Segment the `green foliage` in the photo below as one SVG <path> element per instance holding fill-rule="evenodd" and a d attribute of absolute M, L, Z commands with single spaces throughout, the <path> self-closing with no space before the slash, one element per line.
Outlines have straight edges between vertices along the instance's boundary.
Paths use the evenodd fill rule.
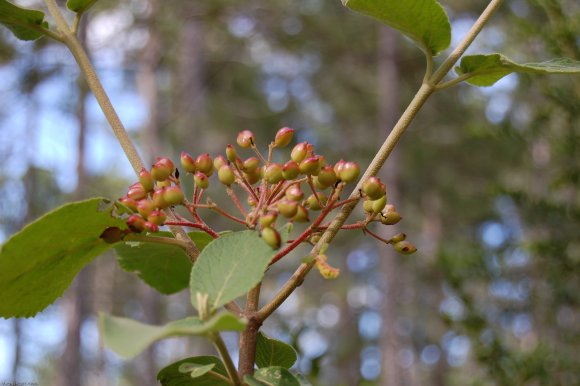
<path fill-rule="evenodd" d="M 224 235 L 210 243 L 202 252 L 192 270 L 190 286 L 192 303 L 199 311 L 200 307 L 198 303 L 197 294 L 208 294 L 208 303 L 210 310 L 214 310 L 244 294 L 256 285 L 261 280 L 268 265 L 275 253 L 259 236 L 258 232 L 249 230 Z"/>
<path fill-rule="evenodd" d="M 122 357 L 129 358 L 136 356 L 150 345 L 156 341 L 170 337 L 177 336 L 205 335 L 211 332 L 226 331 L 240 331 L 244 329 L 246 322 L 237 318 L 229 312 L 224 311 L 213 316 L 203 323 L 199 318 L 191 317 L 171 322 L 162 326 L 157 326 L 144 324 L 132 319 L 127 318 L 115 317 L 104 314 L 100 314 L 99 326 L 102 334 L 105 345 Z"/>
<path fill-rule="evenodd" d="M 276 366 L 272 367 L 263 368 L 256 370 L 253 376 L 249 375 L 244 376 L 244 381 L 250 386 L 301 386 L 301 382 L 288 370 L 283 367 Z"/>
<path fill-rule="evenodd" d="M 71 10 L 78 13 L 82 13 L 88 9 L 95 4 L 97 0 L 68 0 L 66 6 Z"/>
<path fill-rule="evenodd" d="M 519 64 L 512 61 L 503 55 L 497 54 L 477 55 L 469 55 L 462 58 L 460 64 L 454 70 L 460 75 L 467 74 L 471 75 L 467 82 L 476 86 L 491 86 L 505 76 L 513 72 L 545 74 L 575 74 L 580 73 L 580 62 L 566 58 L 560 58 L 538 63 L 533 63 Z"/>
<path fill-rule="evenodd" d="M 159 372 L 157 376 L 158 381 L 164 386 L 230 386 L 231 384 L 228 380 L 228 375 L 224 365 L 219 358 L 212 356 L 200 356 L 184 359 L 174 363 L 166 367 Z M 192 378 L 190 369 L 196 365 L 200 367 L 205 366 L 213 366 L 210 371 L 194 379 Z"/>
<path fill-rule="evenodd" d="M 136 272 L 143 281 L 163 294 L 172 294 L 182 290 L 188 287 L 192 266 L 190 259 L 180 247 L 172 245 L 132 241 L 118 244 L 115 248 L 120 266 L 125 270 L 129 272 Z M 189 236 L 195 243 L 200 251 L 204 249 L 207 244 L 213 240 L 211 236 L 204 232 L 190 232 Z M 171 233 L 167 232 L 159 232 L 155 236 L 173 237 Z"/>
<path fill-rule="evenodd" d="M 0 303 L 0 317 L 12 317 L 33 316 L 55 301 L 64 291 L 83 267 L 112 246 L 99 237 L 105 228 L 114 226 L 123 227 L 125 222 L 112 216 L 112 206 L 104 198 L 94 198 L 89 200 L 70 203 L 54 210 L 39 218 L 11 237 L 2 247 L 0 251 L 0 291 L 3 299 Z"/>
<path fill-rule="evenodd" d="M 256 365 L 261 368 L 265 367 L 278 366 L 289 368 L 293 366 L 297 359 L 297 354 L 293 347 L 281 341 L 271 338 L 260 332 L 258 336 L 256 351 Z"/>
<path fill-rule="evenodd" d="M 206 374 L 214 368 L 216 364 L 201 365 L 190 363 L 184 363 L 179 367 L 179 371 L 184 373 L 188 373 L 191 378 L 197 378 L 201 377 Z"/>
<path fill-rule="evenodd" d="M 12 32 L 18 39 L 25 40 L 35 40 L 41 37 L 44 34 L 38 30 L 49 26 L 44 20 L 45 14 L 38 10 L 34 10 L 21 7 L 12 4 L 5 0 L 0 0 L 0 24 L 2 24 L 12 31 Z"/>
<path fill-rule="evenodd" d="M 354 10 L 377 19 L 384 23 L 401 32 L 413 40 L 426 54 L 435 56 L 449 46 L 451 39 L 451 26 L 447 15 L 441 5 L 436 0 L 409 0 L 405 1 L 397 0 L 342 0 L 344 5 Z"/>

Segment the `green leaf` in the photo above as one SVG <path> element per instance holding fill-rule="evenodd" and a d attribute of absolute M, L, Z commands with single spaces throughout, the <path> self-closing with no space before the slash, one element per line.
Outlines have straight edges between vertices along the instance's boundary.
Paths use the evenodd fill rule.
<path fill-rule="evenodd" d="M 37 219 L 12 236 L 0 249 L 0 293 L 2 297 L 0 304 L 0 317 L 26 317 L 34 315 L 55 301 L 65 290 L 83 267 L 112 246 L 99 237 L 107 227 L 125 227 L 124 221 L 112 216 L 112 206 L 104 198 L 95 198 L 84 201 L 69 203 Z"/>
<path fill-rule="evenodd" d="M 277 366 L 258 369 L 253 376 L 247 374 L 244 378 L 244 382 L 248 383 L 251 386 L 301 386 L 297 378 L 285 368 Z"/>
<path fill-rule="evenodd" d="M 297 359 L 297 354 L 293 347 L 281 341 L 271 338 L 260 332 L 257 339 L 256 356 L 256 365 L 261 368 L 265 367 L 278 366 L 289 368 L 293 366 Z"/>
<path fill-rule="evenodd" d="M 215 364 L 201 365 L 190 363 L 184 363 L 179 367 L 179 371 L 183 373 L 188 373 L 191 378 L 198 378 L 204 375 L 210 371 L 215 367 Z"/>
<path fill-rule="evenodd" d="M 228 378 L 227 370 L 219 358 L 211 356 L 200 356 L 198 357 L 193 357 L 181 360 L 170 365 L 162 369 L 157 375 L 157 380 L 164 386 L 232 386 L 227 380 Z M 199 377 L 194 379 L 187 373 L 180 371 L 184 365 L 205 366 L 214 366 L 209 372 Z"/>
<path fill-rule="evenodd" d="M 67 8 L 71 10 L 78 13 L 81 13 L 85 11 L 93 5 L 97 0 L 68 0 L 67 3 Z"/>
<path fill-rule="evenodd" d="M 42 11 L 29 9 L 14 5 L 5 0 L 0 0 L 0 24 L 2 24 L 12 31 L 12 32 L 18 39 L 25 40 L 35 40 L 41 37 L 44 34 L 38 30 L 39 27 L 47 28 L 48 24 L 44 21 L 45 15 Z"/>
<path fill-rule="evenodd" d="M 192 264 L 189 258 L 183 250 L 177 246 L 172 245 L 143 242 L 131 242 L 119 243 L 115 248 L 120 266 L 125 270 L 129 272 L 136 272 L 141 279 L 149 285 L 164 294 L 172 294 L 182 290 L 188 287 L 192 268 Z M 207 244 L 213 240 L 211 236 L 204 232 L 192 232 L 188 234 L 195 243 L 200 251 L 204 249 Z M 167 232 L 159 232 L 154 236 L 173 237 L 171 233 Z"/>
<path fill-rule="evenodd" d="M 200 307 L 197 302 L 198 294 L 208 295 L 208 303 L 210 310 L 214 310 L 249 291 L 261 280 L 268 265 L 275 253 L 259 236 L 258 232 L 249 230 L 224 235 L 212 241 L 201 253 L 192 270 L 190 286 L 192 303 L 199 311 Z"/>
<path fill-rule="evenodd" d="M 450 45 L 451 37 L 451 27 L 447 14 L 441 5 L 436 0 L 342 0 L 344 5 L 354 10 L 377 19 L 409 37 L 423 50 L 428 54 L 434 56 L 444 50 Z"/>
<path fill-rule="evenodd" d="M 501 54 L 496 54 L 476 55 L 469 55 L 462 58 L 460 64 L 454 70 L 460 75 L 467 74 L 472 75 L 466 81 L 470 84 L 477 86 L 491 86 L 503 77 L 512 73 L 512 72 L 546 74 L 576 74 L 580 73 L 580 61 L 576 61 L 568 58 L 561 58 L 539 63 L 532 63 L 518 64 Z"/>
<path fill-rule="evenodd" d="M 157 326 L 145 324 L 129 318 L 115 317 L 104 314 L 99 314 L 99 326 L 105 345 L 122 357 L 127 358 L 134 357 L 144 350 L 150 345 L 156 341 L 170 337 L 180 336 L 204 335 L 211 332 L 224 331 L 240 331 L 244 329 L 246 324 L 245 320 L 239 319 L 228 312 L 224 311 L 211 317 L 205 323 L 196 317 L 191 317 L 171 322 L 162 326 Z"/>

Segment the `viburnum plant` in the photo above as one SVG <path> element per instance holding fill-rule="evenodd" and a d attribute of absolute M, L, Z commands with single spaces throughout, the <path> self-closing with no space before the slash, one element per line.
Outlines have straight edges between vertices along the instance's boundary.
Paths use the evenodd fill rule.
<path fill-rule="evenodd" d="M 465 51 L 501 4 L 502 0 L 491 0 L 464 38 L 435 69 L 434 57 L 450 46 L 451 32 L 449 20 L 442 6 L 436 0 L 342 0 L 349 8 L 375 18 L 405 34 L 424 52 L 426 60 L 425 75 L 421 86 L 361 176 L 359 164 L 342 160 L 332 163 L 307 142 L 298 143 L 289 150 L 295 131 L 289 127 L 278 130 L 273 139 L 256 138 L 250 130 L 241 131 L 236 138 L 237 146 L 227 144 L 225 154 L 213 157 L 203 152 L 195 157 L 183 151 L 178 163 L 161 156 L 150 168 L 146 168 L 126 132 L 77 36 L 82 16 L 97 0 L 68 0 L 66 6 L 74 17 L 70 24 L 55 0 L 44 0 L 56 27 L 49 27 L 43 11 L 23 8 L 4 0 L 0 0 L 0 22 L 21 40 L 33 40 L 46 36 L 64 44 L 69 48 L 138 177 L 138 182 L 130 186 L 125 196 L 114 202 L 101 198 L 69 203 L 36 220 L 11 237 L 0 249 L 0 317 L 30 317 L 44 309 L 60 296 L 83 267 L 108 249 L 115 248 L 122 269 L 138 272 L 143 280 L 163 294 L 170 294 L 189 288 L 196 315 L 161 326 L 151 326 L 129 319 L 100 314 L 100 328 L 105 344 L 124 358 L 135 356 L 153 342 L 168 337 L 198 335 L 208 337 L 220 355 L 185 358 L 160 370 L 158 378 L 162 385 L 308 385 L 306 378 L 291 369 L 297 358 L 293 347 L 260 333 L 260 326 L 296 289 L 315 266 L 325 278 L 335 278 L 339 273 L 329 262 L 326 254 L 335 235 L 341 230 L 358 229 L 406 254 L 416 250 L 402 232 L 384 240 L 370 228 L 377 224 L 393 225 L 402 217 L 387 200 L 387 188 L 376 176 L 405 131 L 428 98 L 436 92 L 464 82 L 477 86 L 489 86 L 512 72 L 573 74 L 580 72 L 580 62 L 564 58 L 538 63 L 517 64 L 500 54 L 464 55 Z M 261 283 L 269 268 L 303 243 L 313 244 L 310 253 L 296 260 L 297 269 L 284 285 L 264 304 L 259 303 Z M 247 229 L 235 232 L 215 228 L 203 219 L 212 210 Z M 221 331 L 240 331 L 238 364 L 237 369 L 221 337 Z M 233 204 L 234 211 L 230 212 L 226 203 L 212 200 L 205 192 L 211 182 L 222 185 Z M 359 221 L 346 222 L 361 199 L 363 203 Z M 458 62 L 455 78 L 445 78 Z M 294 230 L 294 223 L 304 223 L 301 231 Z M 185 195 L 187 185 L 192 186 L 191 198 Z M 242 307 L 237 302 L 243 295 L 247 299 Z M 340 197 L 351 184 L 349 196 Z"/>

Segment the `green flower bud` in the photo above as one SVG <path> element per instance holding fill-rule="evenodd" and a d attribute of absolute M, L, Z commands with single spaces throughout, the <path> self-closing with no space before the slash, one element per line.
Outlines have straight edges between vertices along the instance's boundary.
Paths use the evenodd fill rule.
<path fill-rule="evenodd" d="M 308 211 L 305 207 L 301 205 L 297 205 L 297 211 L 295 215 L 292 219 L 295 222 L 299 222 L 303 223 L 305 222 L 309 222 L 309 215 Z"/>
<path fill-rule="evenodd" d="M 308 145 L 310 145 L 306 142 L 296 144 L 291 152 L 291 159 L 297 163 L 299 163 L 303 161 L 306 157 L 308 152 Z"/>
<path fill-rule="evenodd" d="M 230 144 L 229 143 L 226 147 L 226 158 L 231 162 L 235 162 L 238 157 L 235 148 Z"/>
<path fill-rule="evenodd" d="M 245 160 L 242 165 L 242 170 L 247 173 L 252 173 L 256 171 L 260 165 L 260 161 L 258 158 L 254 157 L 250 157 Z"/>
<path fill-rule="evenodd" d="M 282 167 L 280 164 L 276 163 L 272 163 L 268 165 L 267 165 L 264 170 L 264 177 L 267 182 L 271 184 L 275 184 L 283 180 L 282 171 Z"/>
<path fill-rule="evenodd" d="M 298 184 L 294 184 L 292 185 L 286 189 L 285 193 L 285 197 L 290 200 L 293 201 L 298 201 L 302 200 L 304 196 L 303 192 Z"/>
<path fill-rule="evenodd" d="M 172 170 L 172 169 L 165 164 L 164 163 L 156 162 L 152 167 L 150 173 L 153 179 L 157 181 L 163 181 L 168 179 L 171 174 Z"/>
<path fill-rule="evenodd" d="M 144 168 L 143 167 L 139 173 L 139 180 L 141 184 L 146 192 L 150 192 L 153 191 L 154 187 L 154 180 L 150 173 Z"/>
<path fill-rule="evenodd" d="M 306 201 L 306 204 L 308 208 L 312 210 L 317 211 L 322 209 L 319 202 L 314 194 L 311 194 Z M 328 200 L 327 196 L 323 193 L 321 192 L 317 192 L 318 197 L 320 201 L 325 206 Z"/>
<path fill-rule="evenodd" d="M 316 175 L 319 170 L 320 162 L 320 160 L 316 157 L 309 157 L 300 162 L 299 167 L 299 169 L 302 174 L 309 175 Z"/>
<path fill-rule="evenodd" d="M 398 223 L 402 218 L 400 214 L 397 211 L 394 206 L 389 204 L 385 206 L 379 217 L 380 221 L 385 225 L 393 225 Z"/>
<path fill-rule="evenodd" d="M 169 206 L 173 206 L 182 204 L 185 197 L 183 192 L 181 188 L 178 186 L 170 186 L 172 187 L 165 188 L 163 192 L 163 199 Z"/>
<path fill-rule="evenodd" d="M 167 219 L 167 215 L 162 211 L 158 210 L 153 210 L 147 217 L 147 221 L 154 224 L 159 225 L 159 226 L 164 224 Z"/>
<path fill-rule="evenodd" d="M 298 206 L 297 202 L 288 200 L 287 199 L 283 199 L 279 201 L 278 200 L 277 206 L 278 212 L 283 216 L 287 218 L 291 218 L 295 216 L 297 212 L 297 206 Z"/>
<path fill-rule="evenodd" d="M 286 146 L 290 143 L 292 139 L 294 134 L 294 130 L 290 128 L 286 127 L 279 129 L 276 134 L 274 142 L 274 145 L 281 148 Z"/>
<path fill-rule="evenodd" d="M 223 165 L 218 171 L 218 178 L 220 182 L 227 186 L 229 186 L 235 182 L 235 175 L 231 166 L 229 165 Z"/>
<path fill-rule="evenodd" d="M 327 188 L 333 186 L 336 182 L 338 179 L 334 170 L 330 165 L 328 165 L 323 167 L 320 171 L 317 176 L 317 178 L 319 185 L 323 186 L 323 188 Z"/>
<path fill-rule="evenodd" d="M 189 153 L 182 151 L 180 157 L 180 162 L 182 167 L 186 172 L 191 173 L 195 173 L 196 170 L 195 161 L 191 155 Z"/>
<path fill-rule="evenodd" d="M 258 182 L 262 177 L 260 168 L 258 169 L 252 173 L 243 173 L 244 176 L 247 181 L 250 185 L 252 185 Z"/>
<path fill-rule="evenodd" d="M 386 199 L 386 195 L 384 195 L 384 196 L 376 200 L 372 200 L 372 213 L 376 213 L 375 214 L 379 213 L 385 208 L 387 200 Z"/>
<path fill-rule="evenodd" d="M 394 244 L 405 240 L 406 238 L 406 234 L 404 233 L 399 233 L 395 235 L 389 240 L 389 241 Z"/>
<path fill-rule="evenodd" d="M 371 214 L 373 214 L 373 201 L 367 198 L 367 199 L 364 200 L 363 204 L 363 208 L 364 212 Z"/>
<path fill-rule="evenodd" d="M 274 212 L 269 212 L 269 213 L 262 215 L 259 220 L 260 222 L 260 226 L 262 229 L 270 226 L 273 225 L 277 218 L 277 214 Z"/>
<path fill-rule="evenodd" d="M 157 161 L 156 164 L 165 166 L 167 168 L 170 170 L 170 174 L 172 174 L 174 172 L 175 168 L 174 164 L 171 159 L 170 159 L 166 157 L 156 157 Z"/>
<path fill-rule="evenodd" d="M 289 181 L 294 179 L 298 176 L 300 172 L 298 163 L 292 160 L 286 162 L 283 167 L 282 170 L 282 174 L 284 179 Z"/>
<path fill-rule="evenodd" d="M 414 245 L 407 241 L 401 241 L 393 244 L 393 248 L 398 252 L 406 255 L 411 254 L 417 251 L 417 249 Z"/>
<path fill-rule="evenodd" d="M 157 188 L 154 192 L 152 196 L 152 200 L 154 205 L 154 208 L 164 209 L 168 207 L 170 205 L 165 201 L 164 196 L 164 192 L 167 187 L 163 187 L 161 188 Z M 143 216 L 146 217 L 148 216 Z"/>
<path fill-rule="evenodd" d="M 338 175 L 339 179 L 347 183 L 355 181 L 358 177 L 360 173 L 360 168 L 356 162 L 345 162 Z"/>
<path fill-rule="evenodd" d="M 386 194 L 386 189 L 384 185 L 379 178 L 375 177 L 371 177 L 363 183 L 362 189 L 365 194 L 372 200 L 376 200 L 380 198 Z"/>
<path fill-rule="evenodd" d="M 248 148 L 252 146 L 255 142 L 254 141 L 254 134 L 249 130 L 244 130 L 240 132 L 239 133 L 237 137 L 237 143 L 240 147 L 244 148 Z"/>
<path fill-rule="evenodd" d="M 196 186 L 201 189 L 207 189 L 209 185 L 209 180 L 207 175 L 199 171 L 194 174 L 194 180 L 195 186 Z"/>
<path fill-rule="evenodd" d="M 204 174 L 209 177 L 213 174 L 213 161 L 211 157 L 210 157 L 208 153 L 207 153 L 199 155 L 196 159 L 195 163 L 197 171 L 198 171 Z"/>
<path fill-rule="evenodd" d="M 281 239 L 280 235 L 277 230 L 271 227 L 266 227 L 261 230 L 261 236 L 264 241 L 273 249 L 279 249 L 281 245 Z"/>
<path fill-rule="evenodd" d="M 218 170 L 222 167 L 221 166 L 229 164 L 228 163 L 228 161 L 221 155 L 217 155 L 219 156 L 215 157 L 213 162 L 215 171 L 216 170 Z"/>

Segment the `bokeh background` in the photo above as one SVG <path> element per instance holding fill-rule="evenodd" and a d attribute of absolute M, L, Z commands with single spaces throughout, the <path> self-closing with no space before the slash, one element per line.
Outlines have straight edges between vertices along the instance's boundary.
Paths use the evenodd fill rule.
<path fill-rule="evenodd" d="M 309 375 L 314 385 L 580 385 L 580 192 L 580 78 L 571 76 L 530 76 L 513 74 L 487 89 L 461 85 L 432 96 L 407 133 L 380 175 L 388 186 L 389 200 L 405 218 L 396 226 L 380 230 L 387 237 L 403 230 L 420 250 L 412 256 L 395 255 L 390 247 L 357 232 L 341 233 L 329 251 L 332 264 L 343 270 L 338 279 L 329 282 L 313 272 L 303 285 L 263 327 L 268 334 L 295 344 L 299 352 L 298 370 Z M 423 55 L 409 41 L 373 20 L 348 11 L 338 0 L 122 0 L 100 0 L 84 21 L 81 34 L 108 92 L 146 160 L 162 155 L 178 158 L 180 151 L 220 153 L 240 129 L 252 129 L 264 146 L 281 126 L 296 128 L 298 140 L 311 142 L 333 162 L 346 157 L 366 166 L 421 82 L 424 70 Z M 66 49 L 45 38 L 33 43 L 18 42 L 2 28 L 0 42 L 0 241 L 43 213 L 67 201 L 92 196 L 120 197 L 135 177 Z M 118 385 L 155 385 L 155 372 L 176 359 L 214 352 L 202 339 L 173 339 L 161 342 L 132 361 L 124 361 L 101 347 L 95 319 L 99 311 L 160 324 L 192 314 L 187 291 L 165 298 L 117 266 L 114 254 L 107 254 L 88 266 L 60 300 L 33 318 L 0 320 L 0 380 L 63 386 Z M 580 4 L 574 0 L 507 0 L 469 52 L 502 52 L 517 61 L 540 61 L 562 56 L 580 59 Z M 476 0 L 442 1 L 452 20 L 454 46 L 488 2 Z M 289 276 L 303 256 L 297 252 L 269 273 L 262 292 L 267 299 Z M 232 225 L 213 217 L 208 220 L 221 230 Z M 43 8 L 42 1 L 22 0 L 16 4 Z M 229 333 L 225 339 L 235 354 L 237 336 Z"/>

